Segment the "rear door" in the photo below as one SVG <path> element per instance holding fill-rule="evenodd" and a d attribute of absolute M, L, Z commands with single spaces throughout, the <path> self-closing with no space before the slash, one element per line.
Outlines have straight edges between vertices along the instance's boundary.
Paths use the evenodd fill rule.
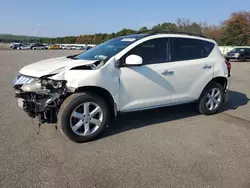
<path fill-rule="evenodd" d="M 180 103 L 192 101 L 198 99 L 201 92 L 205 86 L 213 77 L 213 69 L 214 63 L 212 58 L 208 58 L 215 45 L 214 43 L 202 40 L 189 38 L 183 38 L 170 38 L 170 61 L 168 64 L 168 71 L 172 72 L 172 75 L 166 75 L 166 78 L 171 84 L 174 88 L 173 99 L 174 103 Z"/>

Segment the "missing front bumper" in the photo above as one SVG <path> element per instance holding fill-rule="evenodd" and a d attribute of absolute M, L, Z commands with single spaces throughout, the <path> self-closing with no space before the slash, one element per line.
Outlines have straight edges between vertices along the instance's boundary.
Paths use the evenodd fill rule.
<path fill-rule="evenodd" d="M 54 93 L 44 94 L 32 92 L 25 92 L 18 90 L 15 95 L 17 99 L 18 105 L 20 107 L 27 113 L 29 117 L 33 118 L 37 117 L 40 124 L 41 123 L 55 123 L 57 120 L 57 112 L 64 98 L 63 96 L 58 93 Z"/>

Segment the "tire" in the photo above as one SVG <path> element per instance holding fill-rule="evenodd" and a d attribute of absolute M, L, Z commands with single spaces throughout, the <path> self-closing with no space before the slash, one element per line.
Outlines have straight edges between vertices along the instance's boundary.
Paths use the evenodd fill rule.
<path fill-rule="evenodd" d="M 197 105 L 197 109 L 199 113 L 206 115 L 211 115 L 217 113 L 221 106 L 223 102 L 224 97 L 224 93 L 222 85 L 216 82 L 212 82 L 208 84 L 203 91 L 198 101 Z M 210 98 L 212 95 L 212 93 L 210 93 L 214 91 L 219 92 L 220 92 L 219 97 L 218 96 L 214 99 Z M 212 102 L 214 106 L 212 107 L 211 101 L 214 101 L 216 100 L 217 101 L 217 105 L 215 102 Z M 210 97 L 207 95 L 210 94 Z M 210 100 L 210 103 L 207 102 L 209 102 Z M 209 106 L 206 105 L 208 104 Z M 219 99 L 220 97 L 220 101 Z M 215 97 L 215 94 L 214 95 Z"/>
<path fill-rule="evenodd" d="M 242 56 L 241 56 L 237 59 L 241 62 L 245 61 L 244 60 L 244 57 Z"/>
<path fill-rule="evenodd" d="M 78 143 L 87 142 L 93 140 L 98 136 L 99 136 L 103 129 L 105 128 L 109 121 L 109 109 L 106 103 L 103 98 L 95 94 L 90 92 L 80 93 L 73 94 L 67 98 L 65 100 L 62 104 L 59 111 L 58 116 L 58 126 L 68 139 Z M 85 108 L 85 104 L 89 104 L 89 112 L 93 112 L 92 109 L 96 109 L 98 105 L 98 107 L 102 110 L 92 117 L 90 113 L 85 113 L 83 109 Z M 85 114 L 90 114 L 85 118 L 78 118 L 79 116 Z M 92 124 L 92 120 L 98 121 L 98 125 Z M 89 128 L 87 132 L 85 127 L 88 123 Z M 78 130 L 72 130 L 76 127 L 80 127 Z M 77 112 L 77 116 L 72 114 L 73 112 Z M 80 126 L 75 125 L 80 122 Z M 86 121 L 87 123 L 82 123 Z"/>

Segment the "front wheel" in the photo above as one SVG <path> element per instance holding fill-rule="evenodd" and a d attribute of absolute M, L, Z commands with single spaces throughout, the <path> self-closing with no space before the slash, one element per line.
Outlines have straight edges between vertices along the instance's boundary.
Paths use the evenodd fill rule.
<path fill-rule="evenodd" d="M 223 88 L 220 83 L 214 82 L 210 82 L 212 83 L 208 84 L 202 93 L 199 100 L 197 104 L 198 111 L 202 114 L 207 115 L 211 115 L 217 113 L 221 106 L 223 102 L 224 94 Z"/>
<path fill-rule="evenodd" d="M 96 138 L 100 134 L 107 124 L 109 119 L 109 112 L 108 107 L 105 101 L 99 96 L 93 93 L 77 93 L 73 94 L 66 99 L 61 106 L 60 110 L 58 114 L 58 122 L 59 126 L 64 134 L 71 140 L 75 142 L 85 142 L 90 141 Z"/>

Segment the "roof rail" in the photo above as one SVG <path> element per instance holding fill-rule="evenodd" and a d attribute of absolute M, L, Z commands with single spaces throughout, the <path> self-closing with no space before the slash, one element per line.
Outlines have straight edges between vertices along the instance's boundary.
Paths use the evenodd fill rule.
<path fill-rule="evenodd" d="M 181 34 L 185 35 L 196 36 L 204 38 L 208 38 L 200 33 L 195 33 L 182 31 L 178 31 L 162 30 L 149 30 L 147 31 L 139 32 L 136 34 L 148 33 L 149 35 L 164 34 Z"/>

